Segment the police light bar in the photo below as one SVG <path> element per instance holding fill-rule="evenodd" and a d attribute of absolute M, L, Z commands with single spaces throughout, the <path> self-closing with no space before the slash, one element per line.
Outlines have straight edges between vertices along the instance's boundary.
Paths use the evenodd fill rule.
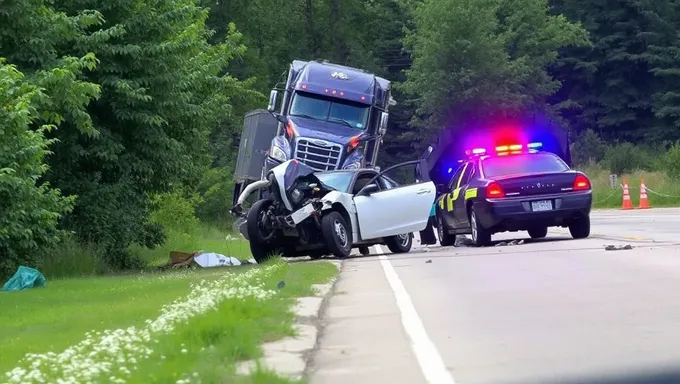
<path fill-rule="evenodd" d="M 470 156 L 471 155 L 482 155 L 486 153 L 486 149 L 482 148 L 473 148 L 475 149 L 465 151 L 466 155 Z"/>
<path fill-rule="evenodd" d="M 544 145 L 540 142 L 533 142 L 528 144 L 527 147 L 531 149 L 537 149 L 542 147 Z"/>

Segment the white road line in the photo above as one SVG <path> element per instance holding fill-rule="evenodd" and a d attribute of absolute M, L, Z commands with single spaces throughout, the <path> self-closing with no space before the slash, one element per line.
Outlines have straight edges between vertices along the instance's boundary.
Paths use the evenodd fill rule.
<path fill-rule="evenodd" d="M 394 293 L 401 316 L 403 326 L 410 338 L 412 348 L 427 382 L 431 384 L 455 384 L 455 380 L 447 369 L 443 361 L 434 344 L 429 337 L 421 320 L 411 300 L 410 296 L 390 262 L 384 254 L 380 245 L 375 245 L 374 250 L 379 256 L 380 262 L 390 286 Z"/>

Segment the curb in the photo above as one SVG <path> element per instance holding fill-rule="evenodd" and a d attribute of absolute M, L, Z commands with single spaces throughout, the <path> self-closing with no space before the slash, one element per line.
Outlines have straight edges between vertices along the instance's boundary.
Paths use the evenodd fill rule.
<path fill-rule="evenodd" d="M 290 310 L 297 316 L 294 326 L 295 336 L 285 338 L 275 341 L 262 344 L 263 356 L 258 360 L 250 360 L 237 363 L 236 370 L 237 375 L 248 375 L 257 371 L 258 367 L 274 372 L 279 375 L 295 380 L 302 380 L 308 368 L 310 355 L 317 345 L 319 335 L 320 319 L 321 314 L 334 290 L 338 278 L 337 276 L 326 284 L 316 284 L 311 287 L 318 295 L 311 297 L 305 297 L 297 298 L 296 303 Z M 342 260 L 327 260 L 338 266 L 338 275 L 342 270 Z"/>

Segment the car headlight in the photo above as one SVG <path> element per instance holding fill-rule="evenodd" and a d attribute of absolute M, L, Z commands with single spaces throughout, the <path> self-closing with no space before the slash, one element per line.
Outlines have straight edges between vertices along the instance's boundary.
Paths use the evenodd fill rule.
<path fill-rule="evenodd" d="M 280 162 L 284 162 L 288 160 L 288 157 L 284 150 L 277 146 L 273 145 L 270 150 L 270 157 Z"/>
<path fill-rule="evenodd" d="M 344 169 L 359 169 L 360 167 L 360 161 L 358 161 L 353 163 L 352 163 L 345 166 Z"/>

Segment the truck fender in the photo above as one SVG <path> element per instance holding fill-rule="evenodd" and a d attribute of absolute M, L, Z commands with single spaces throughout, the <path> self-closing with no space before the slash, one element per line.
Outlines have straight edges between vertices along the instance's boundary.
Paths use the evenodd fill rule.
<path fill-rule="evenodd" d="M 321 211 L 336 210 L 340 208 L 341 213 L 344 210 L 349 217 L 346 217 L 350 223 L 352 231 L 353 242 L 357 242 L 360 240 L 359 233 L 359 226 L 352 194 L 344 193 L 337 191 L 331 191 L 320 200 L 323 204 Z"/>

